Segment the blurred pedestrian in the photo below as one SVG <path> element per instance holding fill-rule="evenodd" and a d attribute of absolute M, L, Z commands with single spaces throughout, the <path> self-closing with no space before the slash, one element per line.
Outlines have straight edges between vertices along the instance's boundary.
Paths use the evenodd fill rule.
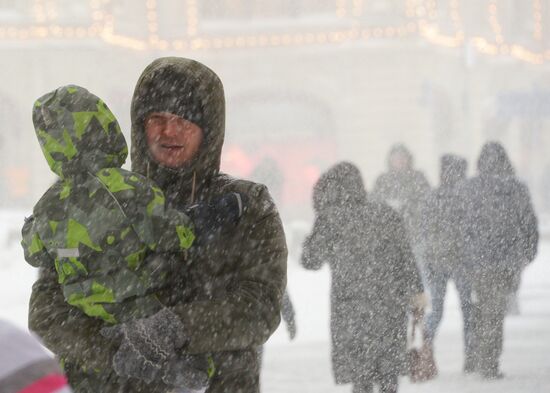
<path fill-rule="evenodd" d="M 337 384 L 353 383 L 353 393 L 372 392 L 375 384 L 380 385 L 381 392 L 388 393 L 398 391 L 398 376 L 404 365 L 407 337 L 408 311 L 412 312 L 417 320 L 422 316 L 424 304 L 423 287 L 402 219 L 397 213 L 384 203 L 372 201 L 367 196 L 359 169 L 352 164 L 343 162 L 336 165 L 323 174 L 315 186 L 313 196 L 315 219 L 313 229 L 305 241 L 301 262 L 306 269 L 317 270 L 327 263 L 331 270 L 331 316 L 332 362 L 334 377 Z"/>
<path fill-rule="evenodd" d="M 8 321 L 0 319 L 0 393 L 70 393 L 71 389 L 56 359 L 49 355 L 34 336 L 20 329 Z"/>
<path fill-rule="evenodd" d="M 464 219 L 465 212 L 460 193 L 460 184 L 466 180 L 467 163 L 465 159 L 452 155 L 444 155 L 441 159 L 440 185 L 428 195 L 422 209 L 422 215 L 424 222 L 422 236 L 425 240 L 425 246 L 423 250 L 424 272 L 431 299 L 431 311 L 426 317 L 424 327 L 424 342 L 433 354 L 433 342 L 439 325 L 442 318 L 447 285 L 450 279 L 454 282 L 458 292 L 463 316 L 465 355 L 464 372 L 472 372 L 473 366 L 470 315 L 471 311 L 471 278 L 466 275 L 463 236 L 461 223 Z"/>
<path fill-rule="evenodd" d="M 404 144 L 396 144 L 391 149 L 388 156 L 388 171 L 380 175 L 376 180 L 373 191 L 373 196 L 378 199 L 385 202 L 401 214 L 406 228 L 409 234 L 413 251 L 419 268 L 423 270 L 423 263 L 422 259 L 424 242 L 421 235 L 423 222 L 422 223 L 421 210 L 422 205 L 430 190 L 430 186 L 424 174 L 420 171 L 415 169 L 413 155 Z"/>
<path fill-rule="evenodd" d="M 478 161 L 478 175 L 467 181 L 462 192 L 467 203 L 466 230 L 466 246 L 472 280 L 472 295 L 473 305 L 472 320 L 474 331 L 475 358 L 477 369 L 484 378 L 491 379 L 503 378 L 498 364 L 502 352 L 504 320 L 508 294 L 514 291 L 521 273 L 525 266 L 534 260 L 537 251 L 538 237 L 537 221 L 527 187 L 516 178 L 512 165 L 502 145 L 494 141 L 484 145 Z"/>

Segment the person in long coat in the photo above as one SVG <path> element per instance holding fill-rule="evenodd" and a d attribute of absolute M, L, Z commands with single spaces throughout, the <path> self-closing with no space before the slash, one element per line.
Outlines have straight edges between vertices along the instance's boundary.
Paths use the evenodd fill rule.
<path fill-rule="evenodd" d="M 379 384 L 382 392 L 396 392 L 398 388 L 398 376 L 403 366 L 407 337 L 408 311 L 413 310 L 417 317 L 423 308 L 423 287 L 403 222 L 399 214 L 383 203 L 371 201 L 368 197 L 358 168 L 351 163 L 341 162 L 324 173 L 314 187 L 313 198 L 315 217 L 313 229 L 305 240 L 301 262 L 306 269 L 316 270 L 328 263 L 332 274 L 331 305 L 332 363 L 335 382 L 339 384 L 353 383 L 353 393 L 372 392 L 374 384 Z"/>
<path fill-rule="evenodd" d="M 478 162 L 478 175 L 466 182 L 462 191 L 467 213 L 465 221 L 466 249 L 469 265 L 468 269 L 472 280 L 472 294 L 473 304 L 472 321 L 474 328 L 474 337 L 476 368 L 486 379 L 502 378 L 499 361 L 503 346 L 504 321 L 508 294 L 516 289 L 518 278 L 525 266 L 534 260 L 537 252 L 538 238 L 537 221 L 527 186 L 517 179 L 512 165 L 502 145 L 496 142 L 489 142 L 483 146 Z"/>
<path fill-rule="evenodd" d="M 244 211 L 236 230 L 205 240 L 189 254 L 189 262 L 175 261 L 168 274 L 170 284 L 157 295 L 166 308 L 162 319 L 138 319 L 127 328 L 122 342 L 101 335 L 103 325 L 100 320 L 89 317 L 65 302 L 54 269 L 43 269 L 33 288 L 29 311 L 29 328 L 41 337 L 46 346 L 63 360 L 69 381 L 76 392 L 128 392 L 165 393 L 173 390 L 159 380 L 148 385 L 138 377 L 144 362 L 157 362 L 149 353 L 175 343 L 166 342 L 164 332 L 175 329 L 184 339 L 176 349 L 179 354 L 211 354 L 213 370 L 206 393 L 259 393 L 259 372 L 256 349 L 266 341 L 280 323 L 281 305 L 286 283 L 287 250 L 283 228 L 277 209 L 265 186 L 231 177 L 219 172 L 225 129 L 225 103 L 223 86 L 218 76 L 203 64 L 189 59 L 169 57 L 155 60 L 143 72 L 136 86 L 132 103 L 132 170 L 152 179 L 164 191 L 167 205 L 182 211 L 198 202 L 207 203 L 229 193 L 241 194 Z"/>

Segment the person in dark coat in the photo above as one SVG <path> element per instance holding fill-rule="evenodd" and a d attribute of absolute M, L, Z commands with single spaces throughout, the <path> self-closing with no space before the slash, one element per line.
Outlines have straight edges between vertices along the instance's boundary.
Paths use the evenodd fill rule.
<path fill-rule="evenodd" d="M 256 349 L 268 339 L 280 322 L 281 305 L 286 283 L 287 250 L 283 228 L 277 209 L 265 186 L 220 174 L 220 162 L 225 130 L 225 103 L 223 86 L 218 76 L 206 66 L 193 60 L 170 57 L 157 59 L 144 70 L 136 86 L 132 103 L 132 170 L 155 181 L 165 194 L 167 204 L 176 209 L 183 210 L 197 203 L 209 203 L 227 193 L 236 193 L 244 197 L 244 212 L 235 231 L 204 240 L 190 252 L 188 261 L 175 260 L 171 270 L 166 272 L 169 285 L 156 295 L 166 308 L 162 320 L 137 319 L 126 329 L 121 342 L 101 335 L 102 321 L 89 317 L 65 302 L 54 270 L 42 270 L 31 295 L 28 326 L 41 337 L 48 348 L 64 360 L 69 381 L 76 392 L 99 392 L 166 393 L 171 389 L 160 381 L 148 384 L 136 377 L 147 362 L 158 362 L 153 351 L 177 344 L 166 340 L 166 331 L 176 331 L 183 339 L 175 349 L 178 354 L 211 354 L 214 369 L 206 393 L 259 393 L 259 376 Z M 125 361 L 114 367 L 113 362 L 117 359 Z"/>
<path fill-rule="evenodd" d="M 331 306 L 332 365 L 336 384 L 353 383 L 353 393 L 372 392 L 374 384 L 379 384 L 383 393 L 398 392 L 398 376 L 402 368 L 406 350 L 408 314 L 411 309 L 418 318 L 424 306 L 423 286 L 408 239 L 408 235 L 400 215 L 384 203 L 371 201 L 367 196 L 359 170 L 352 164 L 343 162 L 334 166 L 321 176 L 314 188 L 313 195 L 315 218 L 313 229 L 304 242 L 301 264 L 307 269 L 317 270 L 326 263 L 330 266 L 332 277 Z"/>
<path fill-rule="evenodd" d="M 499 359 L 502 352 L 504 321 L 507 295 L 513 290 L 518 277 L 525 266 L 534 260 L 537 251 L 538 239 L 537 221 L 527 187 L 515 177 L 512 165 L 502 145 L 494 141 L 484 145 L 478 161 L 478 175 L 467 181 L 462 191 L 467 205 L 467 215 L 465 219 L 467 255 L 470 263 L 469 272 L 472 278 L 472 298 L 474 302 L 472 321 L 474 328 L 474 340 L 477 369 L 484 377 L 490 379 L 501 378 L 502 374 L 499 369 Z"/>
<path fill-rule="evenodd" d="M 441 160 L 440 186 L 429 194 L 424 204 L 421 212 L 424 222 L 422 236 L 425 240 L 425 244 L 423 258 L 426 283 L 429 289 L 431 304 L 431 311 L 426 317 L 424 327 L 424 340 L 428 347 L 433 350 L 433 341 L 442 318 L 447 285 L 449 280 L 453 280 L 458 291 L 463 317 L 465 356 L 464 372 L 469 372 L 473 371 L 472 338 L 470 318 L 471 310 L 471 279 L 465 272 L 465 257 L 461 222 L 463 221 L 466 214 L 460 193 L 460 186 L 466 179 L 467 161 L 460 157 L 452 155 L 444 155 Z"/>
<path fill-rule="evenodd" d="M 403 144 L 396 144 L 391 149 L 388 156 L 388 171 L 380 175 L 376 180 L 372 194 L 377 198 L 385 202 L 402 214 L 404 222 L 411 235 L 411 239 L 418 245 L 419 232 L 421 224 L 420 209 L 425 198 L 430 191 L 430 186 L 425 176 L 421 171 L 414 169 L 414 161 L 411 152 Z"/>

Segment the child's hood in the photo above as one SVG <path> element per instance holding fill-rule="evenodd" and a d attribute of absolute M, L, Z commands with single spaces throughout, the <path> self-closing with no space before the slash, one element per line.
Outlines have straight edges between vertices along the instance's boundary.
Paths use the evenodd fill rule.
<path fill-rule="evenodd" d="M 45 157 L 52 171 L 62 178 L 86 171 L 94 173 L 105 167 L 121 167 L 127 158 L 128 150 L 126 142 L 116 118 L 104 102 L 84 88 L 73 85 L 67 85 L 59 88 L 42 96 L 34 103 L 33 114 L 33 121 L 36 134 Z"/>

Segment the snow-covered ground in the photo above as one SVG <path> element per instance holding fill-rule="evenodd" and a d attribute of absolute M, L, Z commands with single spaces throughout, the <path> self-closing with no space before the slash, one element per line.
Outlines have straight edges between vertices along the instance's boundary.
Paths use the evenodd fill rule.
<path fill-rule="evenodd" d="M 509 317 L 506 322 L 505 347 L 501 366 L 507 378 L 494 382 L 485 382 L 474 376 L 465 376 L 461 373 L 462 365 L 462 347 L 461 318 L 454 287 L 450 289 L 443 322 L 436 343 L 436 353 L 440 374 L 436 380 L 427 383 L 412 385 L 403 377 L 401 392 L 408 393 L 420 392 L 465 393 L 550 393 L 550 242 L 542 242 L 537 260 L 526 271 L 520 293 L 521 315 Z M 267 344 L 262 377 L 262 389 L 263 393 L 351 392 L 350 386 L 337 387 L 333 383 L 330 362 L 330 353 L 328 323 L 329 319 L 329 272 L 326 268 L 316 272 L 305 272 L 294 263 L 289 263 L 288 288 L 297 313 L 298 336 L 294 342 L 288 341 L 284 323 Z M 25 264 L 17 236 L 10 236 L 4 222 L 0 229 L 7 235 L 0 237 L 0 299 L 0 318 L 6 318 L 26 328 L 28 299 L 37 270 Z M 14 228 L 18 229 L 22 223 L 22 216 L 16 220 Z"/>

